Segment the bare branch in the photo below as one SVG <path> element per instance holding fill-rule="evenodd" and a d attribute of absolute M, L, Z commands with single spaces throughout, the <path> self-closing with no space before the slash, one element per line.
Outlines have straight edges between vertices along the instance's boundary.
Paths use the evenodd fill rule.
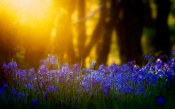
<path fill-rule="evenodd" d="M 74 24 L 86 21 L 87 20 L 93 16 L 98 12 L 105 6 L 103 4 L 101 5 L 95 10 L 91 12 L 84 18 L 78 20 L 72 23 Z"/>

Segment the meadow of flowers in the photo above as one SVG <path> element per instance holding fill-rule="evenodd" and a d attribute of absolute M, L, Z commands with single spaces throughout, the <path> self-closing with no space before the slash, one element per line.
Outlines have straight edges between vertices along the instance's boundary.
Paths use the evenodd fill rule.
<path fill-rule="evenodd" d="M 90 109 L 88 108 L 107 109 L 125 109 L 123 108 L 132 109 L 149 109 L 154 108 L 167 109 L 171 109 L 175 108 L 175 60 L 174 55 L 175 51 L 172 51 L 172 55 L 164 63 L 160 58 L 154 59 L 151 55 L 146 55 L 144 59 L 146 64 L 143 66 L 138 66 L 133 62 L 129 62 L 125 64 L 121 65 L 113 64 L 108 66 L 100 65 L 97 69 L 96 63 L 92 62 L 91 66 L 88 68 L 81 68 L 81 65 L 77 64 L 73 65 L 65 64 L 61 66 L 56 56 L 49 54 L 47 59 L 41 61 L 41 65 L 37 70 L 33 68 L 23 70 L 19 68 L 16 62 L 4 63 L 3 67 L 5 75 L 5 80 L 0 88 L 0 108 L 24 108 L 29 109 L 33 108 L 38 109 L 50 109 L 59 108 L 63 109 L 67 108 Z"/>

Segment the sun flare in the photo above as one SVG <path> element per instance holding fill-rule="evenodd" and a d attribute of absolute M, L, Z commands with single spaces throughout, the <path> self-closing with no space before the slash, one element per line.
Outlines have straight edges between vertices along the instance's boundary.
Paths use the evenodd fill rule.
<path fill-rule="evenodd" d="M 27 40 L 30 44 L 39 40 L 44 43 L 45 40 L 51 35 L 52 35 L 51 31 L 53 27 L 55 16 L 57 13 L 55 9 L 54 8 L 52 0 L 1 0 L 0 3 L 0 15 L 3 14 L 1 15 L 7 14 L 7 18 L 14 19 L 10 21 L 11 24 L 15 24 L 15 26 L 17 33 L 18 39 L 21 41 L 25 41 L 26 43 L 26 38 L 30 39 L 28 40 Z M 30 42 L 28 41 L 31 40 Z"/>
<path fill-rule="evenodd" d="M 1 4 L 3 7 L 5 9 L 9 11 L 9 13 L 11 13 L 15 14 L 16 18 L 17 16 L 19 21 L 20 19 L 20 23 L 23 24 L 36 25 L 38 22 L 42 22 L 47 21 L 50 16 L 51 18 L 51 14 L 50 12 L 52 4 L 51 0 L 2 0 L 1 3 Z"/>

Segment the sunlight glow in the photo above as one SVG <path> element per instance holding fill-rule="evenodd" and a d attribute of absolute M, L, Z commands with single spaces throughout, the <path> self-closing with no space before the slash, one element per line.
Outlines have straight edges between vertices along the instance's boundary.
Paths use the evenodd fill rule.
<path fill-rule="evenodd" d="M 48 14 L 50 8 L 52 4 L 51 0 L 2 0 L 0 3 L 3 4 L 4 8 L 8 10 L 9 10 L 9 12 L 17 14 L 15 15 L 21 20 L 19 21 L 23 24 L 26 23 L 30 24 L 29 23 L 33 22 L 34 25 L 36 22 L 40 22 L 44 20 L 47 20 L 48 16 L 49 12 Z"/>
<path fill-rule="evenodd" d="M 56 27 L 54 27 L 51 32 L 51 37 L 53 37 L 53 39 L 56 35 Z"/>
<path fill-rule="evenodd" d="M 14 36 L 16 37 L 17 41 L 20 44 L 17 46 L 23 46 L 28 49 L 30 49 L 32 54 L 34 52 L 39 53 L 40 48 L 43 51 L 52 51 L 67 52 L 66 49 L 71 44 L 68 44 L 74 42 L 74 49 L 77 55 L 79 51 L 77 47 L 78 43 L 77 36 L 78 36 L 78 32 L 81 30 L 78 26 L 79 22 L 83 20 L 82 19 L 78 19 L 77 9 L 76 8 L 73 12 L 69 10 L 69 6 L 73 4 L 69 4 L 69 0 L 66 1 L 62 0 L 0 0 L 0 16 L 2 13 L 3 19 L 9 18 L 10 20 L 11 21 L 7 20 L 10 26 L 14 26 L 14 30 L 12 31 L 15 31 Z M 85 43 L 86 44 L 87 43 L 88 44 L 92 33 L 98 21 L 99 16 L 98 3 L 95 3 L 92 5 L 91 1 L 88 1 L 88 7 L 91 7 L 85 10 L 87 14 L 87 17 L 85 17 L 86 23 L 85 22 L 86 29 L 86 33 L 88 37 Z M 92 52 L 92 57 L 95 57 L 93 56 L 95 52 L 95 50 L 93 54 Z M 90 58 L 90 60 L 94 59 L 95 58 Z M 73 29 L 73 34 L 72 32 Z"/>
<path fill-rule="evenodd" d="M 16 18 L 9 23 L 13 24 L 11 23 L 16 23 L 15 27 L 19 28 L 16 30 L 15 30 L 17 33 L 18 40 L 22 42 L 29 43 L 34 45 L 39 39 L 40 41 L 41 42 L 36 44 L 40 44 L 44 45 L 44 41 L 45 43 L 47 39 L 51 34 L 51 30 L 53 26 L 54 23 L 53 20 L 55 16 L 55 14 L 57 14 L 54 9 L 53 6 L 52 0 L 0 0 L 0 10 L 9 16 L 6 17 L 13 18 L 13 17 Z M 2 14 L 3 16 L 3 13 Z M 27 39 L 29 40 L 26 40 Z"/>

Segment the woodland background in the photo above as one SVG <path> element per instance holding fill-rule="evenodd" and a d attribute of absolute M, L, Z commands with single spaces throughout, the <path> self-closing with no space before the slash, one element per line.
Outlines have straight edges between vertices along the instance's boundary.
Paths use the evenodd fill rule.
<path fill-rule="evenodd" d="M 0 66 L 5 62 L 15 61 L 19 64 L 20 68 L 24 68 L 33 67 L 38 68 L 40 60 L 44 58 L 49 54 L 56 54 L 61 64 L 68 63 L 72 64 L 76 63 L 80 63 L 84 66 L 88 66 L 92 61 L 96 61 L 98 65 L 103 64 L 108 65 L 113 63 L 122 64 L 131 61 L 135 61 L 137 65 L 142 65 L 144 63 L 143 56 L 150 54 L 156 56 L 164 55 L 168 56 L 175 47 L 175 0 L 32 0 L 23 0 L 23 2 L 19 0 L 2 0 L 0 3 Z M 3 72 L 2 67 L 0 67 L 0 72 Z"/>

